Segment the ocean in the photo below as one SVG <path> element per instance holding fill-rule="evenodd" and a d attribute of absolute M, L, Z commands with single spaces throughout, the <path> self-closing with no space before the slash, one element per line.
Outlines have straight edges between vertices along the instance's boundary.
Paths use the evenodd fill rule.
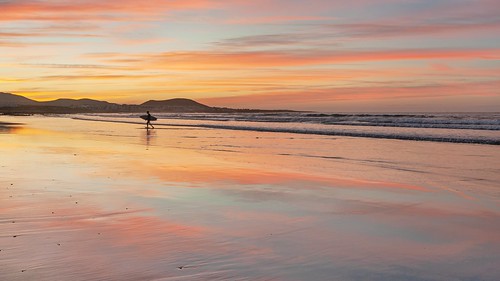
<path fill-rule="evenodd" d="M 440 113 L 388 114 L 369 114 L 365 113 L 349 114 L 327 113 L 279 112 L 281 113 L 153 113 L 159 120 L 153 123 L 157 125 L 170 126 L 182 126 L 221 129 L 306 134 L 376 138 L 407 140 L 500 145 L 500 113 Z M 144 123 L 138 117 L 138 113 L 122 113 L 118 114 L 87 114 L 73 116 L 77 119 L 131 123 Z"/>

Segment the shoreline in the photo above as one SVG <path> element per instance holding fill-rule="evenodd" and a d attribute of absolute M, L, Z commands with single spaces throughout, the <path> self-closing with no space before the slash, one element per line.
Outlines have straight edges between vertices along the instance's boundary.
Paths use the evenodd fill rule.
<path fill-rule="evenodd" d="M 419 141 L 474 144 L 495 145 L 500 145 L 500 133 L 496 130 L 488 130 L 480 131 L 483 136 L 474 138 L 464 138 L 459 136 L 460 129 L 438 128 L 419 128 L 390 126 L 378 127 L 380 126 L 358 125 L 354 126 L 354 129 L 346 129 L 341 126 L 333 127 L 329 125 L 332 129 L 308 127 L 307 123 L 302 124 L 303 128 L 285 128 L 277 126 L 271 127 L 266 127 L 272 122 L 260 122 L 267 126 L 259 125 L 258 122 L 248 122 L 242 121 L 234 125 L 214 122 L 212 120 L 194 119 L 184 119 L 176 118 L 174 119 L 163 119 L 153 124 L 160 126 L 183 127 L 191 127 L 243 131 L 265 132 L 278 133 L 289 133 L 305 135 L 313 135 L 336 136 L 399 140 L 408 141 Z M 115 120 L 110 119 L 96 118 L 96 116 L 81 116 L 73 115 L 72 119 L 78 120 L 104 122 L 117 123 L 140 124 L 144 122 L 134 121 L 130 121 L 129 118 L 115 118 Z M 434 131 L 433 135 L 415 135 L 418 130 L 423 130 Z M 455 136 L 450 136 L 446 134 L 450 131 L 454 131 Z M 402 133 L 392 133 L 399 130 Z M 388 130 L 383 132 L 381 129 Z M 364 132 L 363 129 L 369 129 Z"/>

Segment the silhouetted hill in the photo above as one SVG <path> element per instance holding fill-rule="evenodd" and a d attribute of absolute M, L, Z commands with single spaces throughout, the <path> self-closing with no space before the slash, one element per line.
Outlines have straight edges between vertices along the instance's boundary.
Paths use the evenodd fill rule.
<path fill-rule="evenodd" d="M 32 100 L 23 96 L 0 92 L 0 113 L 7 114 L 31 114 L 56 113 L 60 114 L 81 113 L 118 112 L 144 112 L 148 110 L 154 112 L 193 112 L 208 113 L 212 112 L 223 113 L 239 113 L 272 112 L 282 112 L 288 110 L 267 110 L 245 109 L 238 109 L 211 107 L 186 98 L 177 98 L 166 100 L 151 100 L 139 105 L 133 105 L 109 103 L 110 102 L 90 99 L 59 99 L 51 101 L 40 102 Z"/>
<path fill-rule="evenodd" d="M 8 93 L 0 92 L 0 106 L 10 107 L 14 106 L 35 105 L 37 104 L 37 102 L 22 96 Z"/>
<path fill-rule="evenodd" d="M 98 108 L 104 107 L 115 106 L 118 104 L 113 104 L 105 101 L 101 101 L 90 99 L 85 99 L 87 98 L 83 99 L 77 99 L 79 100 L 71 99 L 58 99 L 53 101 L 41 102 L 41 104 L 49 106 L 53 106 L 74 107 L 86 107 L 93 108 L 100 107 Z"/>
<path fill-rule="evenodd" d="M 0 112 L 3 113 L 17 114 L 30 113 L 74 113 L 97 112 L 124 112 L 139 111 L 139 110 L 137 105 L 123 105 L 111 103 L 104 101 L 95 100 L 86 98 L 82 99 L 59 99 L 51 101 L 38 102 L 19 95 L 16 95 L 8 93 L 0 93 Z"/>
<path fill-rule="evenodd" d="M 193 100 L 182 98 L 176 98 L 172 99 L 159 101 L 151 100 L 139 105 L 143 108 L 150 110 L 158 111 L 175 112 L 206 112 L 213 111 L 211 107 L 204 105 Z"/>

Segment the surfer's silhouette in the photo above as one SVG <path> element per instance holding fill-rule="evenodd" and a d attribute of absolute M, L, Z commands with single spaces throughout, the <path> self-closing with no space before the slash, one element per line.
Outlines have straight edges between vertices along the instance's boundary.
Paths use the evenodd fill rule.
<path fill-rule="evenodd" d="M 144 115 L 138 116 L 142 119 L 147 121 L 146 124 L 146 129 L 150 129 L 149 128 L 150 125 L 152 129 L 153 128 L 155 127 L 151 124 L 151 121 L 156 121 L 157 119 L 157 118 L 151 115 L 149 111 L 148 110 L 146 115 Z"/>
<path fill-rule="evenodd" d="M 149 128 L 150 125 L 152 129 L 153 128 L 155 127 L 151 124 L 151 121 L 153 118 L 151 114 L 150 115 L 149 111 L 147 111 L 147 116 L 146 120 L 147 118 L 146 128 L 150 129 Z"/>

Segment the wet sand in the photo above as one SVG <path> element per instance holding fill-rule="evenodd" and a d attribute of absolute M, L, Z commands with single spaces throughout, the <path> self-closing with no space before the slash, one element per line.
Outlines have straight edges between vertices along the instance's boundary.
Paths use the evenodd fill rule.
<path fill-rule="evenodd" d="M 0 134 L 3 133 L 8 133 L 12 130 L 21 125 L 23 125 L 18 123 L 0 122 Z"/>
<path fill-rule="evenodd" d="M 152 131 L 138 125 L 74 120 L 66 118 L 1 116 L 3 122 L 17 122 L 25 125 L 0 130 L 0 280 L 498 280 L 500 259 L 500 151 L 497 146 L 374 139 L 158 126 Z"/>

